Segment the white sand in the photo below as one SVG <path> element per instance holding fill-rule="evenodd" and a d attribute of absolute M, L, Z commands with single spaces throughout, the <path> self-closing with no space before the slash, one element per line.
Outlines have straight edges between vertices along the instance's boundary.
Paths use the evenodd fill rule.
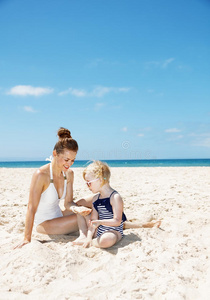
<path fill-rule="evenodd" d="M 210 168 L 206 167 L 179 168 L 111 168 L 112 174 L 111 182 L 113 187 L 120 192 L 125 204 L 125 212 L 128 218 L 145 221 L 152 218 L 163 220 L 161 226 L 164 231 L 156 228 L 150 229 L 130 229 L 125 231 L 125 236 L 121 242 L 110 249 L 104 250 L 93 248 L 86 249 L 71 244 L 77 235 L 48 236 L 34 233 L 32 242 L 21 249 L 12 250 L 23 238 L 24 224 L 31 176 L 35 169 L 10 169 L 0 168 L 0 201 L 1 205 L 0 224 L 0 259 L 0 300 L 17 299 L 67 299 L 76 300 L 132 299 L 177 300 L 181 299 L 198 300 L 210 300 Z M 82 169 L 74 168 L 75 178 L 74 192 L 75 198 L 80 198 L 89 193 L 82 179 Z M 43 244 L 39 241 L 48 241 Z"/>

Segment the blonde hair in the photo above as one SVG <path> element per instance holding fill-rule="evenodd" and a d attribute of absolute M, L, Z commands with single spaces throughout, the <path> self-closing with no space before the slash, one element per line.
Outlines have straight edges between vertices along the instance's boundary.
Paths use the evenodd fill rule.
<path fill-rule="evenodd" d="M 102 179 L 102 185 L 103 185 L 108 182 L 108 184 L 110 179 L 111 173 L 109 167 L 106 163 L 99 161 L 95 161 L 89 165 L 84 169 L 83 174 L 83 178 L 85 179 L 86 174 L 92 173 L 97 178 L 98 178 Z"/>

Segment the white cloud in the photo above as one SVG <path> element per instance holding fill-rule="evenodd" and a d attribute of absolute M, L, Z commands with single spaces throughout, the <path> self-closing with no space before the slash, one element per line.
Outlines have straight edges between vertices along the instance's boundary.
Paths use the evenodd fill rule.
<path fill-rule="evenodd" d="M 32 108 L 33 107 L 28 106 L 24 106 L 23 109 L 27 112 L 34 113 L 37 111 Z"/>
<path fill-rule="evenodd" d="M 123 127 L 122 130 L 123 132 L 127 132 L 128 130 L 128 128 L 127 127 Z"/>
<path fill-rule="evenodd" d="M 165 132 L 170 133 L 177 133 L 182 131 L 176 128 L 169 128 L 171 129 L 166 129 Z"/>
<path fill-rule="evenodd" d="M 95 68 L 101 66 L 109 66 L 122 65 L 122 63 L 118 61 L 112 61 L 106 60 L 103 58 L 98 58 L 94 59 L 87 64 L 86 67 L 91 68 Z"/>
<path fill-rule="evenodd" d="M 10 89 L 9 92 L 7 92 L 8 95 L 21 96 L 41 96 L 47 94 L 49 94 L 53 92 L 53 89 L 49 88 L 35 87 L 28 85 L 17 85 L 19 86 L 15 86 Z"/>
<path fill-rule="evenodd" d="M 86 91 L 81 89 L 77 89 L 69 88 L 68 90 L 61 92 L 57 95 L 61 96 L 64 95 L 69 94 L 73 95 L 77 97 L 85 97 L 87 96 L 87 92 Z"/>
<path fill-rule="evenodd" d="M 153 66 L 154 67 L 158 67 L 164 69 L 166 69 L 170 63 L 171 64 L 175 59 L 176 58 L 171 58 L 167 59 L 163 61 L 151 61 L 146 63 L 146 68 L 149 68 Z"/>
<path fill-rule="evenodd" d="M 210 137 L 206 137 L 208 138 L 205 138 L 199 141 L 194 143 L 194 146 L 200 146 L 210 148 Z"/>
<path fill-rule="evenodd" d="M 112 88 L 99 86 L 95 88 L 94 88 L 92 92 L 91 91 L 89 95 L 95 97 L 103 97 L 105 94 L 110 93 Z"/>
<path fill-rule="evenodd" d="M 168 58 L 170 59 L 166 59 L 162 64 L 161 67 L 164 68 L 168 68 L 166 67 L 176 59 L 174 58 Z"/>
<path fill-rule="evenodd" d="M 158 92 L 153 89 L 147 89 L 147 93 L 151 94 L 158 97 L 163 97 L 164 95 L 164 93 L 162 92 Z"/>
<path fill-rule="evenodd" d="M 192 136 L 196 138 L 197 139 L 193 142 L 193 146 L 198 146 L 210 148 L 210 133 L 202 133 L 200 134 L 192 133 L 188 136 Z"/>
<path fill-rule="evenodd" d="M 176 141 L 181 139 L 185 137 L 182 135 L 177 135 L 179 136 L 175 136 L 167 140 L 170 141 Z"/>
<path fill-rule="evenodd" d="M 139 132 L 138 137 L 144 137 L 144 134 L 140 133 Z"/>
<path fill-rule="evenodd" d="M 147 92 L 150 93 L 154 93 L 154 90 L 152 89 L 148 89 Z"/>
<path fill-rule="evenodd" d="M 118 88 L 112 87 L 96 86 L 92 91 L 88 91 L 83 89 L 73 89 L 72 87 L 65 91 L 60 92 L 58 95 L 60 96 L 68 94 L 70 94 L 77 97 L 93 97 L 100 98 L 104 96 L 109 93 L 124 93 L 129 91 L 131 89 L 127 87 L 122 87 Z"/>
<path fill-rule="evenodd" d="M 96 103 L 95 106 L 95 110 L 99 110 L 103 108 L 105 105 L 105 103 Z"/>
<path fill-rule="evenodd" d="M 118 88 L 117 87 L 116 92 L 127 92 L 131 89 L 130 88 L 124 87 L 120 88 Z"/>
<path fill-rule="evenodd" d="M 161 66 L 160 65 L 160 62 L 156 61 L 149 61 L 151 62 L 146 62 L 146 67 L 148 68 L 152 66 L 157 67 Z"/>
<path fill-rule="evenodd" d="M 151 131 L 152 129 L 152 127 L 147 127 L 143 129 L 146 131 Z"/>
<path fill-rule="evenodd" d="M 92 68 L 97 67 L 101 64 L 104 63 L 104 59 L 98 58 L 97 58 L 93 60 L 87 64 L 87 67 Z"/>

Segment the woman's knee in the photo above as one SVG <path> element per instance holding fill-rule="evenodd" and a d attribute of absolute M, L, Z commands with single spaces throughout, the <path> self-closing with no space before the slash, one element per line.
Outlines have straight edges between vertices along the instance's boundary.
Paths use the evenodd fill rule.
<path fill-rule="evenodd" d="M 38 225 L 36 228 L 36 231 L 39 233 L 43 234 L 47 234 L 47 233 L 43 226 L 42 225 Z"/>

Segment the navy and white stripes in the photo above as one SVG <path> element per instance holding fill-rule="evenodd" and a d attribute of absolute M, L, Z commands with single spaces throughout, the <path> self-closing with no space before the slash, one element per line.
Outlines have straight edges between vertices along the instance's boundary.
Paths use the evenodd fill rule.
<path fill-rule="evenodd" d="M 110 202 L 111 195 L 116 191 L 114 191 L 108 198 L 100 199 L 99 198 L 93 203 L 94 207 L 97 211 L 99 216 L 99 220 L 108 219 L 113 219 L 113 211 Z M 122 218 L 121 224 L 118 226 L 108 226 L 100 225 L 97 230 L 97 237 L 101 236 L 104 232 L 108 231 L 113 230 L 120 232 L 123 237 L 123 224 L 124 218 Z"/>

